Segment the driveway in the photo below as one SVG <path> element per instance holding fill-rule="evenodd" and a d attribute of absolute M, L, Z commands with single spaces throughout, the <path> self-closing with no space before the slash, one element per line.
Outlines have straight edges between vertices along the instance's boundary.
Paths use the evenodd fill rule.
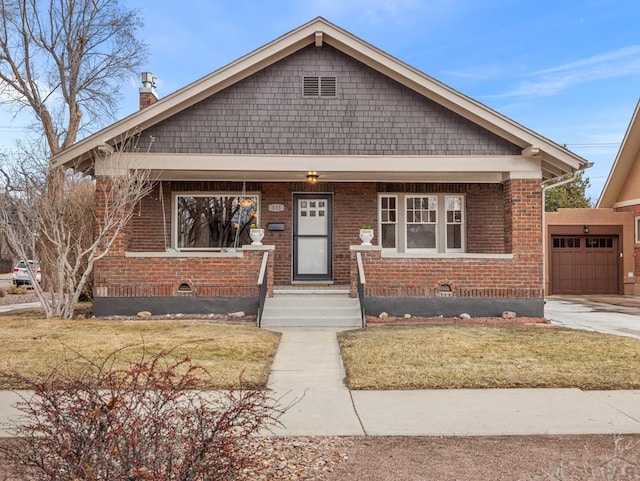
<path fill-rule="evenodd" d="M 640 298 L 632 296 L 551 296 L 546 298 L 545 311 L 545 316 L 553 324 L 570 328 L 594 331 L 624 336 L 633 337 L 640 339 Z"/>

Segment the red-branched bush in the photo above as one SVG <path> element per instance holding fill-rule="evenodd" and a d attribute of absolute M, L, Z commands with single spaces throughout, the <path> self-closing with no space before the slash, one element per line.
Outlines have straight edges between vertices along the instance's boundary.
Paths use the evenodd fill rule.
<path fill-rule="evenodd" d="M 200 369 L 187 359 L 178 362 L 170 361 L 166 352 L 131 364 L 125 369 L 115 369 L 114 354 L 102 364 L 89 363 L 94 375 L 65 380 L 60 375 L 64 369 L 57 368 L 45 381 L 28 381 L 34 394 L 25 395 L 17 406 L 24 416 L 13 427 L 14 434 L 21 440 L 4 448 L 6 457 L 13 465 L 19 479 L 48 480 L 135 481 L 235 480 L 244 465 L 250 437 L 276 424 L 284 410 L 262 390 L 236 390 L 220 392 L 205 392 L 196 390 L 196 372 Z"/>

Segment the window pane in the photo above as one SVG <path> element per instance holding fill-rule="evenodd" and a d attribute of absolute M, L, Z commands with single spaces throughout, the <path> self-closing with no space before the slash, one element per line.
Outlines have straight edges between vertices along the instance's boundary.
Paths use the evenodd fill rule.
<path fill-rule="evenodd" d="M 446 210 L 449 211 L 457 210 L 461 210 L 461 198 L 457 197 L 447 197 L 446 202 Z"/>
<path fill-rule="evenodd" d="M 396 228 L 395 224 L 383 224 L 381 227 L 382 234 L 382 238 L 381 240 L 383 248 L 396 248 Z"/>
<path fill-rule="evenodd" d="M 407 248 L 412 249 L 434 249 L 436 246 L 436 226 L 433 224 L 415 224 L 411 225 L 407 225 L 406 233 L 407 237 Z"/>
<path fill-rule="evenodd" d="M 447 224 L 447 249 L 462 249 L 462 238 L 461 234 L 462 230 L 460 224 Z"/>
<path fill-rule="evenodd" d="M 177 196 L 177 248 L 218 248 L 239 246 L 250 243 L 249 231 L 251 224 L 256 222 L 258 198 L 254 196 L 248 196 L 242 199 L 235 195 L 214 195 L 210 196 Z"/>

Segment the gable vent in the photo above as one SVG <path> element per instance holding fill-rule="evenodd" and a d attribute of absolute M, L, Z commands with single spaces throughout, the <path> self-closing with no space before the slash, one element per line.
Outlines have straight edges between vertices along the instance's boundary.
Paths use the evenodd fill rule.
<path fill-rule="evenodd" d="M 336 77 L 329 77 L 305 76 L 303 79 L 303 97 L 336 97 Z"/>

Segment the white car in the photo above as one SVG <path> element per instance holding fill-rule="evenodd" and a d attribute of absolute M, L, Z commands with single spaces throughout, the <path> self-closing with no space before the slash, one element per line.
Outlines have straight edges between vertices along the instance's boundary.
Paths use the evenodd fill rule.
<path fill-rule="evenodd" d="M 17 286 L 24 285 L 31 285 L 25 262 L 21 260 L 13 269 L 13 284 Z M 39 284 L 41 281 L 41 271 L 40 264 L 29 259 L 28 262 L 34 272 L 35 272 L 36 280 Z"/>

